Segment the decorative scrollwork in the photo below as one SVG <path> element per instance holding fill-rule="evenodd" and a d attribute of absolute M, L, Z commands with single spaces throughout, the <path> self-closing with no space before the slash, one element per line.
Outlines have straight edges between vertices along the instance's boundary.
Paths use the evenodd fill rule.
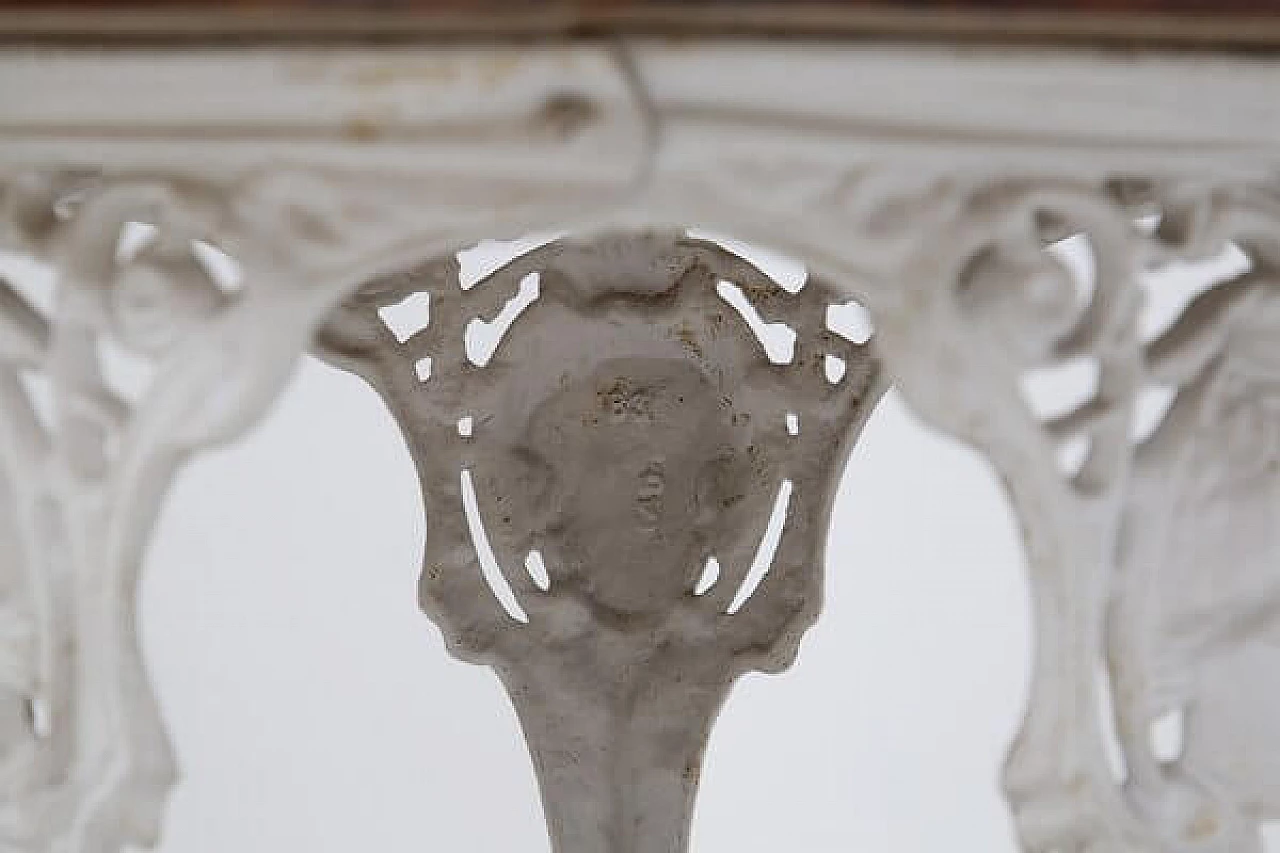
<path fill-rule="evenodd" d="M 174 225 L 170 215 L 183 211 L 178 195 L 159 183 L 110 184 L 82 175 L 65 177 L 25 174 L 4 187 L 11 243 L 50 268 L 46 305 L 36 306 L 17 281 L 0 281 L 0 396 L 0 501 L 5 507 L 0 545 L 5 623 L 0 688 L 0 846 L 21 851 L 109 849 L 156 840 L 164 801 L 176 775 L 173 757 L 145 672 L 134 629 L 137 575 L 145 542 L 177 464 L 224 416 L 226 402 L 203 400 L 226 375 L 208 369 L 240 296 L 222 287 L 201 260 L 194 233 Z M 141 387 L 123 388 L 111 374 L 125 363 L 143 379 Z M 122 235 L 144 225 L 142 244 L 123 252 Z"/>
<path fill-rule="evenodd" d="M 874 300 L 884 358 L 905 394 L 928 419 L 979 447 L 1001 472 L 1025 529 L 1038 639 L 1029 714 L 1005 774 L 1025 850 L 1236 852 L 1259 848 L 1258 821 L 1277 814 L 1271 750 L 1268 640 L 1276 611 L 1272 522 L 1277 495 L 1275 304 L 1278 233 L 1274 196 L 1266 187 L 1125 180 L 1062 182 L 1002 180 L 961 185 L 935 199 L 949 218 L 926 212 L 903 228 L 918 231 L 919 246 L 896 271 L 909 293 L 901 300 Z M 1153 269 L 1236 252 L 1247 268 L 1194 299 L 1161 335 L 1143 338 Z M 1090 368 L 1094 382 L 1077 406 L 1041 412 L 1025 394 L 1029 376 L 1074 363 Z M 1159 755 L 1152 729 L 1171 714 L 1186 726 L 1177 755 Z M 1139 422 L 1144 397 L 1165 388 L 1172 403 L 1148 436 Z M 1087 260 L 1082 269 L 1068 270 L 1058 246 L 1070 236 Z M 1106 756 L 1112 729 L 1122 750 L 1124 772 L 1116 778 Z M 1105 718 L 1097 668 L 1105 663 L 1114 719 Z"/>

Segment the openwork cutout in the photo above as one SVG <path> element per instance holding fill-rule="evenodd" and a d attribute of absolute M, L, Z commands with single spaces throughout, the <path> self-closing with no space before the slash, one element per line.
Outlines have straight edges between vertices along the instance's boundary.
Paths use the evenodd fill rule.
<path fill-rule="evenodd" d="M 675 232 L 610 233 L 584 242 L 562 240 L 537 248 L 464 290 L 455 258 L 372 283 L 334 312 L 317 339 L 325 358 L 364 377 L 381 394 L 401 425 L 421 478 L 428 523 L 420 601 L 456 655 L 497 669 L 520 716 L 541 784 L 551 834 L 557 851 L 669 851 L 685 849 L 704 741 L 734 677 L 752 668 L 778 672 L 789 664 L 819 608 L 826 523 L 844 458 L 884 387 L 870 341 L 856 343 L 827 329 L 827 309 L 844 298 L 818 280 L 790 293 L 751 264 L 713 243 Z M 418 294 L 429 296 L 430 323 L 402 341 L 379 312 Z M 468 332 L 503 318 L 501 338 L 478 360 Z M 761 328 L 782 330 L 791 343 L 785 359 L 761 336 Z M 842 377 L 829 379 L 825 362 L 835 356 L 847 366 Z M 424 382 L 414 365 L 429 357 L 432 374 Z"/>

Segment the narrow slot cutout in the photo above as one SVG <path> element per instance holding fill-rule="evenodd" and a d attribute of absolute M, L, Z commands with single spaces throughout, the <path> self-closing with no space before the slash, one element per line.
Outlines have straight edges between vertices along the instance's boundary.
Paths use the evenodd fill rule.
<path fill-rule="evenodd" d="M 1095 671 L 1097 704 L 1096 708 L 1099 715 L 1099 725 L 1103 738 L 1103 745 L 1106 763 L 1114 781 L 1121 784 L 1129 774 L 1124 751 L 1115 731 L 1115 708 L 1111 680 L 1105 666 L 1099 665 Z"/>
<path fill-rule="evenodd" d="M 780 485 L 769 520 L 768 525 L 755 554 L 751 567 L 725 612 L 731 615 L 737 613 L 755 592 L 767 575 L 773 564 L 785 525 L 793 486 L 789 479 L 784 479 Z"/>
<path fill-rule="evenodd" d="M 838 356 L 827 354 L 824 360 L 824 372 L 827 382 L 833 385 L 837 384 L 843 379 L 847 369 L 847 365 L 844 359 Z"/>
<path fill-rule="evenodd" d="M 526 571 L 539 589 L 545 592 L 549 590 L 551 585 L 551 580 L 540 552 L 536 549 L 530 551 L 526 557 L 525 562 Z"/>
<path fill-rule="evenodd" d="M 240 293 L 244 287 L 244 280 L 242 268 L 236 260 L 218 247 L 204 241 L 196 240 L 191 245 L 192 252 L 197 261 L 224 294 L 230 296 Z"/>
<path fill-rule="evenodd" d="M 42 740 L 48 739 L 52 734 L 52 715 L 47 701 L 41 697 L 35 696 L 27 698 L 28 710 L 32 731 L 36 737 Z"/>
<path fill-rule="evenodd" d="M 496 599 L 511 618 L 522 623 L 528 623 L 529 619 L 499 567 L 481 518 L 470 469 L 462 469 L 460 473 L 462 500 L 472 542 L 480 563 L 484 579 Z"/>
<path fill-rule="evenodd" d="M 695 586 L 694 591 L 694 596 L 703 596 L 712 588 L 719 579 L 721 569 L 717 559 L 713 556 L 709 556 L 704 566 L 704 569 Z"/>

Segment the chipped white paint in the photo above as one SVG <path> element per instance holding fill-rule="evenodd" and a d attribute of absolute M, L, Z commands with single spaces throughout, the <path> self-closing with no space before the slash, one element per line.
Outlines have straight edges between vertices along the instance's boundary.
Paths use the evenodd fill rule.
<path fill-rule="evenodd" d="M 1036 664 L 1027 716 L 1003 776 L 1023 847 L 1031 853 L 1236 853 L 1258 849 L 1257 821 L 1280 816 L 1275 669 L 1277 542 L 1280 210 L 1280 62 L 1262 58 L 729 41 L 703 44 L 632 43 L 320 50 L 0 51 L 0 245 L 53 268 L 57 285 L 51 299 L 0 286 L 0 843 L 22 853 L 113 851 L 154 840 L 176 767 L 136 646 L 134 601 L 139 561 L 169 481 L 188 456 L 241 433 L 269 404 L 331 310 L 372 280 L 388 292 L 471 293 L 450 264 L 429 263 L 483 239 L 637 226 L 690 226 L 760 244 L 798 260 L 869 311 L 876 356 L 920 415 L 984 453 L 1006 484 L 1025 533 L 1036 620 Z M 1141 311 L 1151 269 L 1231 255 L 1239 262 L 1177 316 L 1156 322 Z M 671 834 L 574 835 L 591 814 L 558 811 L 556 788 L 574 781 L 553 773 L 543 782 L 560 851 L 670 852 Z M 474 368 L 462 347 L 432 352 L 422 325 L 398 338 L 412 389 L 449 397 L 449 378 Z M 1068 364 L 1089 365 L 1076 406 L 1060 412 L 1028 404 L 1027 385 Z M 669 256 L 621 259 L 590 240 L 569 290 L 629 268 L 657 275 Z M 788 442 L 814 441 L 822 418 L 778 399 L 767 422 Z M 542 573 L 501 570 L 514 595 L 558 601 L 557 567 L 549 552 Z M 723 610 L 743 555 L 716 553 L 723 577 L 677 579 Z M 453 404 L 440 429 L 463 449 L 502 437 L 480 406 L 465 437 Z M 428 325 L 494 318 L 519 279 L 475 314 L 432 300 Z M 1067 237 L 1087 243 L 1094 261 L 1086 281 L 1047 249 Z M 467 585 L 454 604 L 426 597 L 442 625 L 491 593 Z M 536 752 L 557 742 L 531 702 L 521 711 Z M 151 242 L 118 259 L 121 231 L 132 222 L 155 227 Z M 1116 780 L 1104 755 L 1110 731 L 1121 743 L 1128 777 Z M 454 626 L 455 648 L 496 633 L 465 621 Z M 639 762 L 645 736 L 598 741 Z M 1115 719 L 1100 716 L 1098 667 L 1106 665 Z M 835 389 L 867 381 L 864 362 L 847 361 Z M 762 323 L 778 322 L 779 296 L 752 301 Z M 824 357 L 769 368 L 812 371 L 823 384 Z M 686 801 L 648 804 L 678 823 Z M 798 436 L 783 430 L 787 412 L 803 413 Z M 821 318 L 809 332 L 837 345 Z"/>

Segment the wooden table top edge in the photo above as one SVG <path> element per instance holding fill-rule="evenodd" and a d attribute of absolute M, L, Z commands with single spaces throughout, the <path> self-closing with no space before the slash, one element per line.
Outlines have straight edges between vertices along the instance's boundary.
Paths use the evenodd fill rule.
<path fill-rule="evenodd" d="M 834 4 L 711 4 L 700 6 L 660 2 L 610 6 L 549 3 L 535 8 L 469 11 L 464 9 L 386 10 L 326 9 L 288 4 L 219 8 L 162 6 L 99 8 L 91 5 L 35 8 L 0 0 L 0 44 L 47 43 L 93 46 L 187 44 L 428 42 L 446 40 L 532 40 L 646 36 L 676 39 L 757 38 L 889 41 L 1121 49 L 1280 52 L 1280 2 L 1276 14 L 1213 14 L 1122 12 L 1074 12 L 1016 9 L 916 9 Z"/>

